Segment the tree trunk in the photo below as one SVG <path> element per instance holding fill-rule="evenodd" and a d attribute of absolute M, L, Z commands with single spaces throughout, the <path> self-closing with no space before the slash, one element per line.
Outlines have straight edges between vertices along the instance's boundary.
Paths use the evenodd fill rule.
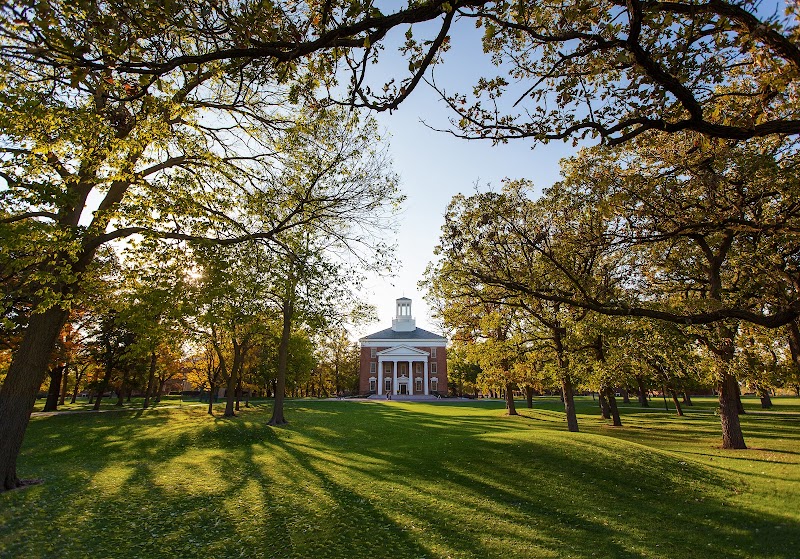
<path fill-rule="evenodd" d="M 63 371 L 62 380 L 62 384 L 60 392 L 59 405 L 65 405 L 65 398 L 68 386 L 69 369 L 69 365 L 65 364 Z"/>
<path fill-rule="evenodd" d="M 226 388 L 226 408 L 224 414 L 225 417 L 235 416 L 235 411 L 239 410 L 238 402 L 239 398 L 239 388 L 241 381 L 241 376 L 243 367 L 244 353 L 245 349 L 243 343 L 239 343 L 234 336 L 233 343 L 234 353 L 233 360 Z"/>
<path fill-rule="evenodd" d="M 683 393 L 683 403 L 688 406 L 693 406 L 693 404 L 689 392 L 685 391 Z"/>
<path fill-rule="evenodd" d="M 143 405 L 143 409 L 147 409 L 150 404 L 151 395 L 153 388 L 153 381 L 154 381 L 157 364 L 157 355 L 155 351 L 151 351 L 149 368 L 148 371 L 148 378 L 146 387 Z"/>
<path fill-rule="evenodd" d="M 121 380 L 119 388 L 117 392 L 117 401 L 115 405 L 119 407 L 123 406 L 125 397 L 125 391 L 128 380 L 128 372 L 124 371 L 122 380 Z"/>
<path fill-rule="evenodd" d="M 757 385 L 756 389 L 759 395 L 762 409 L 769 409 L 773 406 L 770 395 L 769 390 L 761 387 Z"/>
<path fill-rule="evenodd" d="M 526 398 L 527 408 L 532 408 L 532 404 L 533 404 L 532 400 L 533 398 L 534 390 L 533 386 L 527 385 L 525 387 Z"/>
<path fill-rule="evenodd" d="M 649 404 L 646 391 L 644 384 L 643 378 L 639 375 L 636 376 L 638 391 L 638 397 L 639 403 L 641 407 L 649 407 Z"/>
<path fill-rule="evenodd" d="M 108 388 L 112 374 L 113 374 L 113 370 L 111 365 L 107 365 L 105 373 L 103 378 L 98 388 L 94 403 L 93 410 L 95 411 L 99 411 L 101 403 L 104 393 Z"/>
<path fill-rule="evenodd" d="M 609 406 L 604 393 L 605 389 L 602 386 L 598 393 L 598 400 L 602 418 L 606 420 L 610 419 L 610 413 Z"/>
<path fill-rule="evenodd" d="M 562 395 L 564 403 L 567 422 L 569 432 L 578 432 L 579 430 L 574 400 L 573 387 L 570 376 L 568 374 L 564 374 L 561 378 L 562 388 Z"/>
<path fill-rule="evenodd" d="M 293 303 L 289 297 L 284 301 L 283 308 L 283 321 L 281 339 L 279 344 L 277 380 L 272 416 L 267 424 L 272 425 L 282 425 L 287 424 L 284 414 L 284 403 L 286 384 L 286 376 L 288 364 L 288 351 L 291 332 L 291 326 L 293 314 Z"/>
<path fill-rule="evenodd" d="M 76 368 L 76 377 L 75 384 L 72 395 L 70 404 L 74 404 L 76 402 L 78 391 L 79 393 L 79 386 L 85 372 L 86 368 L 84 368 L 83 371 L 78 371 Z"/>
<path fill-rule="evenodd" d="M 621 392 L 623 399 L 623 404 L 631 404 L 630 400 L 629 393 L 628 389 L 623 387 L 622 389 L 621 387 Z"/>
<path fill-rule="evenodd" d="M 159 403 L 161 399 L 163 391 L 164 386 L 166 382 L 166 379 L 159 376 L 155 394 L 154 397 L 154 402 Z"/>
<path fill-rule="evenodd" d="M 48 412 L 57 410 L 63 373 L 66 367 L 64 363 L 49 370 L 48 373 L 50 380 L 47 397 L 43 411 Z"/>
<path fill-rule="evenodd" d="M 747 449 L 741 428 L 738 411 L 738 399 L 737 392 L 738 384 L 735 377 L 727 372 L 727 362 L 726 369 L 723 373 L 718 383 L 719 400 L 720 408 L 720 417 L 722 429 L 723 441 L 722 447 L 728 449 Z"/>
<path fill-rule="evenodd" d="M 505 397 L 508 415 L 513 416 L 518 414 L 516 410 L 514 399 L 513 390 L 513 385 L 509 383 L 510 384 L 506 384 L 505 391 Z"/>
<path fill-rule="evenodd" d="M 234 367 L 229 373 L 229 374 L 225 390 L 225 394 L 226 406 L 223 415 L 225 417 L 230 417 L 235 416 L 235 389 L 237 380 Z"/>
<path fill-rule="evenodd" d="M 676 408 L 677 415 L 680 416 L 684 416 L 681 405 L 679 401 L 678 396 L 676 391 L 672 389 L 669 389 L 674 404 Z"/>
<path fill-rule="evenodd" d="M 606 388 L 605 392 L 605 396 L 612 420 L 612 424 L 615 426 L 622 426 L 621 420 L 613 389 L 611 388 Z"/>
<path fill-rule="evenodd" d="M 240 412 L 240 403 L 242 395 L 242 380 L 241 375 L 238 375 L 239 378 L 237 379 L 235 399 L 235 410 Z"/>
<path fill-rule="evenodd" d="M 5 380 L 0 390 L 0 470 L 3 491 L 16 488 L 25 483 L 17 477 L 16 464 L 25 433 L 38 391 L 47 372 L 47 368 L 58 336 L 68 317 L 68 312 L 56 306 L 42 313 L 32 314 L 19 346 L 14 354 Z"/>
<path fill-rule="evenodd" d="M 217 388 L 213 382 L 210 386 L 208 411 L 207 409 L 208 416 L 209 415 L 213 415 L 214 394 L 217 389 Z"/>
<path fill-rule="evenodd" d="M 736 392 L 736 400 L 737 410 L 740 415 L 745 415 L 746 411 L 744 408 L 742 399 L 741 394 L 741 389 L 738 380 L 735 384 Z"/>

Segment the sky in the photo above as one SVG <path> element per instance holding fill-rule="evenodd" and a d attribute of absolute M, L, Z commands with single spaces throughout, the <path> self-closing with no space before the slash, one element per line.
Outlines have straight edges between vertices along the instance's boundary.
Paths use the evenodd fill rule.
<path fill-rule="evenodd" d="M 432 131 L 423 121 L 436 128 L 446 128 L 450 111 L 430 86 L 422 84 L 392 114 L 382 113 L 375 116 L 387 134 L 395 171 L 400 175 L 402 192 L 408 197 L 398 220 L 399 226 L 396 237 L 398 266 L 393 277 L 384 278 L 370 277 L 361 296 L 377 308 L 379 322 L 358 326 L 351 332 L 356 338 L 389 327 L 395 314 L 395 299 L 404 296 L 412 299 L 412 313 L 418 327 L 440 333 L 423 298 L 425 293 L 418 286 L 427 266 L 433 259 L 446 207 L 455 194 L 474 192 L 477 184 L 482 191 L 491 188 L 499 189 L 503 178 L 526 178 L 532 180 L 537 190 L 547 187 L 559 179 L 559 160 L 577 152 L 570 144 L 554 143 L 533 147 L 532 141 L 515 140 L 503 145 L 494 146 L 489 142 L 464 140 L 443 132 Z M 436 68 L 436 83 L 450 91 L 456 89 L 467 91 L 480 75 L 493 75 L 497 72 L 481 49 L 479 33 L 467 21 L 451 34 L 452 48 L 445 56 L 444 64 Z M 397 71 L 401 76 L 408 72 L 402 61 L 390 59 L 384 71 Z M 395 32 L 402 35 L 404 28 Z"/>

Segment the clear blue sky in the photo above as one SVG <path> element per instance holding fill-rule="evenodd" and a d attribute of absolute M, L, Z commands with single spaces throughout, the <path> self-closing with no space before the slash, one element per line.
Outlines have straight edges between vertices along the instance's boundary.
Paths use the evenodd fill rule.
<path fill-rule="evenodd" d="M 445 210 L 453 195 L 473 192 L 477 183 L 483 191 L 488 187 L 499 188 L 503 177 L 531 179 L 538 189 L 549 186 L 559 178 L 559 160 L 576 152 L 571 144 L 555 143 L 537 146 L 533 151 L 531 141 L 517 140 L 505 145 L 493 146 L 489 142 L 469 141 L 429 129 L 421 120 L 437 128 L 446 128 L 450 109 L 445 106 L 431 88 L 423 84 L 391 115 L 383 113 L 376 117 L 387 132 L 396 172 L 400 175 L 402 189 L 407 197 L 397 234 L 397 259 L 399 263 L 393 278 L 370 278 L 363 296 L 378 309 L 379 322 L 356 328 L 352 333 L 358 337 L 390 326 L 395 312 L 395 299 L 404 295 L 412 299 L 412 312 L 419 327 L 436 331 L 436 326 L 430 321 L 429 312 L 417 283 L 422 277 L 427 264 L 434 258 L 433 250 L 437 244 Z M 445 63 L 436 69 L 436 82 L 449 90 L 467 91 L 481 75 L 494 75 L 498 71 L 481 51 L 480 35 L 469 22 L 463 22 L 451 35 L 453 47 L 445 56 Z M 396 71 L 401 77 L 407 73 L 407 62 L 393 60 L 388 46 L 381 71 Z"/>

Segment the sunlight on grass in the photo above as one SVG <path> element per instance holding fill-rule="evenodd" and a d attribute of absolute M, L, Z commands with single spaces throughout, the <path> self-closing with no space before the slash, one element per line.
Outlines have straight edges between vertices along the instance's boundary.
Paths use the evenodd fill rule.
<path fill-rule="evenodd" d="M 33 418 L 19 469 L 27 476 L 45 478 L 44 484 L 0 496 L 0 557 L 320 557 L 365 558 L 606 557 L 620 558 L 797 557 L 800 530 L 800 402 L 779 399 L 779 413 L 753 413 L 742 418 L 751 451 L 726 451 L 719 448 L 719 426 L 711 402 L 702 400 L 681 419 L 664 410 L 622 406 L 624 428 L 613 428 L 601 420 L 591 398 L 579 398 L 581 433 L 567 433 L 558 399 L 542 398 L 518 417 L 506 417 L 500 401 L 428 403 L 329 401 L 298 401 L 288 404 L 289 427 L 268 428 L 269 404 L 257 403 L 234 419 L 210 418 L 201 406 Z"/>

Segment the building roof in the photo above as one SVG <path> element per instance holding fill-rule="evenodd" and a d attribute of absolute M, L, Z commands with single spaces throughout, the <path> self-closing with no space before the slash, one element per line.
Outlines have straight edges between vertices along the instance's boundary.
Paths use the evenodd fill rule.
<path fill-rule="evenodd" d="M 417 328 L 413 331 L 401 332 L 396 331 L 391 328 L 387 328 L 387 329 L 365 336 L 360 340 L 441 340 L 443 341 L 447 339 L 443 337 L 428 331 L 421 328 Z"/>

